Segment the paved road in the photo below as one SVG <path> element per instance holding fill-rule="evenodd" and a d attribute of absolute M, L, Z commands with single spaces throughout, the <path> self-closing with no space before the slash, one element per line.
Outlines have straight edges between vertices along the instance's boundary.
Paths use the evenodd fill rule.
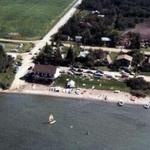
<path fill-rule="evenodd" d="M 91 46 L 79 46 L 83 49 L 88 50 L 90 49 L 97 50 L 101 49 L 105 51 L 118 53 L 121 52 L 125 52 L 126 53 L 132 51 L 128 49 L 112 48 L 105 47 Z M 69 47 L 72 45 L 70 44 L 63 43 L 64 46 Z M 150 52 L 146 52 L 145 50 L 144 54 L 147 55 L 149 55 L 150 57 Z"/>
<path fill-rule="evenodd" d="M 58 22 L 44 37 L 42 40 L 35 44 L 35 46 L 31 51 L 31 53 L 29 53 L 23 57 L 22 65 L 19 69 L 16 75 L 11 87 L 10 88 L 11 90 L 16 89 L 18 89 L 24 86 L 26 84 L 23 80 L 19 79 L 24 76 L 27 72 L 29 67 L 35 65 L 32 62 L 32 57 L 33 57 L 35 53 L 39 53 L 42 48 L 47 44 L 45 43 L 49 43 L 52 36 L 56 33 L 57 33 L 60 28 L 72 17 L 76 10 L 76 7 L 81 4 L 82 0 L 77 0 L 77 1 L 72 7 Z"/>

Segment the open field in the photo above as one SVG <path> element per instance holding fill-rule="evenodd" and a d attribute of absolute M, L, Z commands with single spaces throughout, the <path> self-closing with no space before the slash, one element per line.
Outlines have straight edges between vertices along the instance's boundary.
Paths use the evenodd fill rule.
<path fill-rule="evenodd" d="M 14 0 L 16 1 L 8 0 L 1 0 L 0 3 L 0 37 L 14 38 L 19 39 L 40 39 L 55 23 L 59 18 L 69 6 L 73 0 L 40 0 L 42 1 L 36 0 L 29 0 L 31 1 L 23 0 Z"/>
<path fill-rule="evenodd" d="M 18 45 L 20 44 L 16 43 L 2 42 L 0 42 L 1 45 L 3 45 L 6 52 L 12 52 L 23 53 L 31 51 L 30 50 L 34 45 L 31 43 L 24 43 L 22 47 L 20 48 L 18 48 Z"/>

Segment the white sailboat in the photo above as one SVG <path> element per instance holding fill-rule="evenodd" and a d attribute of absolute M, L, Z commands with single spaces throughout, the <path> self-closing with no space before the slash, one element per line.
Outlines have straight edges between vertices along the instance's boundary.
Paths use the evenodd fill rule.
<path fill-rule="evenodd" d="M 51 113 L 49 116 L 48 122 L 49 124 L 53 124 L 56 123 L 56 120 L 55 120 L 53 115 Z"/>

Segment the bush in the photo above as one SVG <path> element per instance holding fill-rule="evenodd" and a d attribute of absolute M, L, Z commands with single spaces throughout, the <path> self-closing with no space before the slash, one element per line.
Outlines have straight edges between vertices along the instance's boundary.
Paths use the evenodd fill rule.
<path fill-rule="evenodd" d="M 149 90 L 150 88 L 150 83 L 146 82 L 143 78 L 135 78 L 127 80 L 127 82 L 126 82 L 128 87 L 129 87 L 133 90 Z"/>
<path fill-rule="evenodd" d="M 15 74 L 14 73 L 14 69 L 12 68 L 8 68 L 5 73 L 0 73 L 0 88 L 4 90 L 8 89 L 11 85 L 12 81 L 13 82 Z"/>
<path fill-rule="evenodd" d="M 145 92 L 140 90 L 131 90 L 130 94 L 131 92 L 131 95 L 138 97 L 140 97 L 145 98 L 146 96 Z"/>

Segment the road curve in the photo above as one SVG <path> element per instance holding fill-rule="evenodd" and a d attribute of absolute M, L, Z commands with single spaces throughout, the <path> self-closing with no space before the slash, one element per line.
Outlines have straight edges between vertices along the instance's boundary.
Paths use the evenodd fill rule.
<path fill-rule="evenodd" d="M 41 40 L 37 43 L 36 43 L 34 48 L 32 49 L 30 53 L 28 53 L 23 57 L 22 66 L 21 65 L 18 71 L 15 76 L 15 78 L 10 88 L 10 90 L 20 89 L 26 84 L 25 81 L 21 80 L 20 78 L 24 76 L 27 72 L 29 67 L 35 65 L 32 62 L 32 57 L 33 57 L 35 53 L 39 53 L 41 48 L 42 49 L 45 45 L 45 44 L 50 42 L 51 37 L 58 32 L 58 31 L 73 15 L 76 11 L 78 5 L 79 6 L 81 4 L 82 0 L 77 0 L 76 2 L 67 13 L 63 16 L 49 32 L 44 36 L 42 40 Z"/>

